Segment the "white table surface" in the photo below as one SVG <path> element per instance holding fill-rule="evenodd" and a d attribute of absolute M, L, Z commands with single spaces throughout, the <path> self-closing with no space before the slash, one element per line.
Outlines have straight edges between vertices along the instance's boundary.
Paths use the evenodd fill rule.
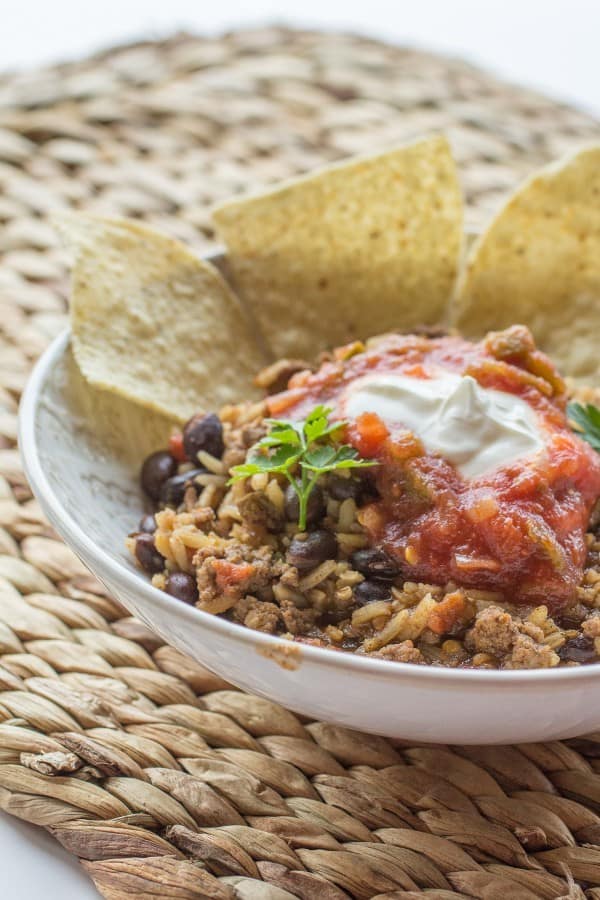
<path fill-rule="evenodd" d="M 100 896 L 86 873 L 72 855 L 68 853 L 43 829 L 29 824 L 0 812 L 0 857 L 2 864 L 2 875 L 0 895 L 4 900 L 98 900 Z"/>

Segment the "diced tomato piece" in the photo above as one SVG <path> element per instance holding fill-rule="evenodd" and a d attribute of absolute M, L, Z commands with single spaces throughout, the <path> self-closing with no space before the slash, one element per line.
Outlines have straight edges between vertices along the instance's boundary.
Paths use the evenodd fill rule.
<path fill-rule="evenodd" d="M 446 595 L 437 605 L 429 615 L 427 623 L 428 628 L 436 634 L 447 634 L 460 622 L 466 610 L 466 603 L 464 594 L 459 591 L 455 591 Z"/>
<path fill-rule="evenodd" d="M 176 432 L 170 436 L 168 446 L 169 453 L 179 462 L 185 462 L 187 459 L 183 445 L 183 438 L 182 433 Z"/>
<path fill-rule="evenodd" d="M 233 563 L 226 560 L 222 560 L 216 559 L 213 564 L 213 568 L 216 578 L 216 584 L 219 589 L 226 593 L 242 582 L 250 579 L 254 572 L 254 567 L 249 563 Z"/>
<path fill-rule="evenodd" d="M 277 417 L 283 414 L 291 407 L 301 394 L 299 389 L 290 388 L 283 392 L 269 396 L 266 400 L 268 410 L 271 417 Z"/>
<path fill-rule="evenodd" d="M 355 426 L 357 437 L 357 448 L 360 454 L 365 457 L 370 458 L 376 455 L 381 450 L 381 446 L 388 437 L 389 432 L 385 424 L 377 414 L 372 412 L 363 412 L 356 420 Z"/>
<path fill-rule="evenodd" d="M 336 348 L 333 352 L 334 359 L 337 361 L 343 361 L 348 359 L 355 355 L 364 351 L 365 347 L 363 342 L 357 340 L 340 347 Z"/>

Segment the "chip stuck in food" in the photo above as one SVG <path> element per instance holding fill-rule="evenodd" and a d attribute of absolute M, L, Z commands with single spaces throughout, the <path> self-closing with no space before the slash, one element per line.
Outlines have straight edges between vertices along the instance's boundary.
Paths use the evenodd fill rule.
<path fill-rule="evenodd" d="M 547 167 L 527 180 L 500 211 L 487 229 L 474 244 L 458 287 L 452 323 L 465 335 L 478 338 L 493 328 L 501 328 L 518 321 L 529 326 L 539 344 L 561 367 L 564 373 L 596 382 L 600 381 L 600 357 L 598 353 L 598 331 L 600 327 L 600 146 L 585 149 L 561 162 Z"/>
<path fill-rule="evenodd" d="M 63 216 L 57 224 L 74 256 L 71 302 L 72 343 L 75 357 L 83 374 L 94 386 L 107 389 L 180 422 L 205 402 L 207 407 L 252 395 L 252 374 L 265 362 L 239 302 L 214 266 L 199 259 L 181 243 L 132 221 L 78 215 Z"/>
<path fill-rule="evenodd" d="M 191 417 L 177 439 L 141 459 L 141 484 L 155 515 L 144 518 L 125 541 L 136 563 L 158 587 L 181 602 L 255 630 L 318 647 L 404 663 L 513 669 L 546 668 L 600 660 L 599 569 L 598 539 L 591 530 L 600 492 L 600 455 L 594 426 L 600 419 L 599 407 L 567 406 L 567 388 L 550 359 L 537 350 L 529 329 L 517 325 L 475 343 L 455 335 L 387 334 L 292 375 L 286 389 L 250 406 L 230 404 L 223 411 Z"/>
<path fill-rule="evenodd" d="M 301 355 L 311 359 L 321 350 L 398 327 L 400 321 L 405 328 L 442 321 L 456 276 L 462 244 L 462 200 L 454 163 L 447 141 L 439 136 L 368 158 L 353 160 L 287 183 L 261 195 L 225 203 L 214 212 L 215 226 L 226 244 L 234 283 L 256 318 L 264 336 L 275 356 Z"/>

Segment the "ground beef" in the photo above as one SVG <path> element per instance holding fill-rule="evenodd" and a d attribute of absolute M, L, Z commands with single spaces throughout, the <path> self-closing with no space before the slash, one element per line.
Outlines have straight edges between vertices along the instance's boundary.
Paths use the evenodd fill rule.
<path fill-rule="evenodd" d="M 224 612 L 232 608 L 245 594 L 258 594 L 270 588 L 274 580 L 278 578 L 281 570 L 281 563 L 274 559 L 272 549 L 266 545 L 256 549 L 236 541 L 223 541 L 218 545 L 199 549 L 195 554 L 193 563 L 197 571 L 197 582 L 199 594 L 199 608 L 209 612 Z"/>
<path fill-rule="evenodd" d="M 503 656 L 510 652 L 518 634 L 518 629 L 510 614 L 497 606 L 490 606 L 482 611 L 478 616 L 474 625 L 467 633 L 465 637 L 465 646 L 474 652 L 489 653 L 499 657 Z"/>
<path fill-rule="evenodd" d="M 284 522 L 284 515 L 268 498 L 265 494 L 259 491 L 253 491 L 245 495 L 238 503 L 238 508 L 244 522 L 252 529 L 263 528 L 270 532 L 277 532 L 282 530 Z"/>
<path fill-rule="evenodd" d="M 587 636 L 594 639 L 600 637 L 600 615 L 594 615 L 584 622 L 582 626 L 583 633 Z"/>
<path fill-rule="evenodd" d="M 261 601 L 256 598 L 248 595 L 242 602 L 245 606 L 245 614 L 241 620 L 245 626 L 260 631 L 273 634 L 277 631 L 281 623 L 281 616 L 280 611 L 276 604 L 265 601 Z"/>
<path fill-rule="evenodd" d="M 280 610 L 287 631 L 294 635 L 301 635 L 309 633 L 314 627 L 317 619 L 317 612 L 312 608 L 301 609 L 294 605 L 293 601 L 289 600 L 282 600 Z"/>
<path fill-rule="evenodd" d="M 530 622 L 526 621 L 519 624 L 519 632 L 528 636 L 534 641 L 538 643 L 543 642 L 544 636 L 544 632 L 542 628 Z"/>
<path fill-rule="evenodd" d="M 559 657 L 549 646 L 535 642 L 532 638 L 524 634 L 519 634 L 514 643 L 510 656 L 505 662 L 505 668 L 520 669 L 545 668 L 557 665 L 559 661 Z"/>
<path fill-rule="evenodd" d="M 282 563 L 282 566 L 280 578 L 281 583 L 289 587 L 297 587 L 299 583 L 299 573 L 297 568 L 287 563 Z"/>
<path fill-rule="evenodd" d="M 390 644 L 384 647 L 375 653 L 371 654 L 372 656 L 393 661 L 409 663 L 422 664 L 426 662 L 420 650 L 416 648 L 411 640 L 406 640 L 400 643 Z"/>
<path fill-rule="evenodd" d="M 257 442 L 263 437 L 266 432 L 266 426 L 262 420 L 258 419 L 254 421 L 231 429 L 226 434 L 226 445 L 225 450 L 222 456 L 222 462 L 227 472 L 234 466 L 242 463 L 246 460 L 247 451 Z"/>

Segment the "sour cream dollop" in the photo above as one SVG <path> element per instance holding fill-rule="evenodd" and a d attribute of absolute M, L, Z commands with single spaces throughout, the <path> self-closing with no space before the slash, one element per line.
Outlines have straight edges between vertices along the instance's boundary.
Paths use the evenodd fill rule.
<path fill-rule="evenodd" d="M 536 413 L 527 402 L 510 393 L 483 387 L 470 375 L 459 375 L 448 371 L 426 378 L 417 378 L 399 374 L 378 372 L 359 378 L 347 387 L 341 404 L 348 419 L 354 419 L 366 412 L 375 412 L 385 423 L 398 423 L 418 436 L 428 452 L 437 453 L 455 465 L 465 478 L 474 478 L 522 458 L 532 456 L 544 449 L 545 441 Z"/>

